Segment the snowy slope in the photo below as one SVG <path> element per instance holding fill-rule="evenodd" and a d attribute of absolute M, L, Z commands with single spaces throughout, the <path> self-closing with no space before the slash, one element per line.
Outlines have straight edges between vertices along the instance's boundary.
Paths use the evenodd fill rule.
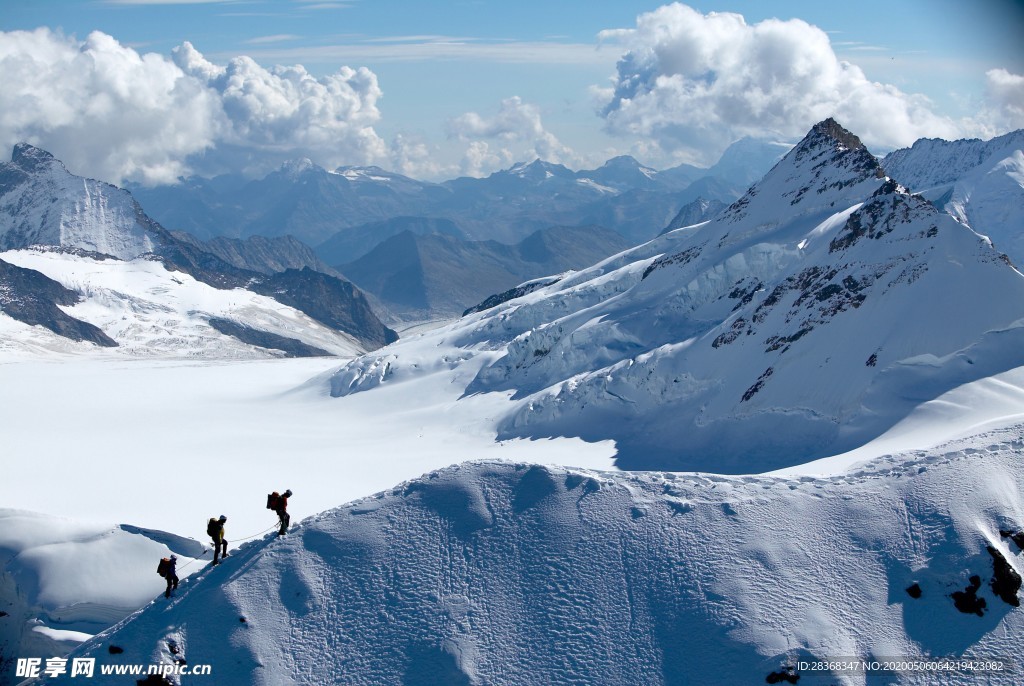
<path fill-rule="evenodd" d="M 4 670 L 0 678 L 4 682 L 14 671 L 6 661 L 16 656 L 58 655 L 66 653 L 85 639 L 125 617 L 164 591 L 165 581 L 154 573 L 158 560 L 173 553 L 179 556 L 180 578 L 203 567 L 190 562 L 201 555 L 203 547 L 195 541 L 170 534 L 126 525 L 111 525 L 72 520 L 18 510 L 0 508 L 0 606 L 6 614 L 0 617 L 0 658 Z"/>
<path fill-rule="evenodd" d="M 472 463 L 446 469 L 307 520 L 286 539 L 259 540 L 187 584 L 180 600 L 155 604 L 71 654 L 110 664 L 210 664 L 217 684 L 511 684 L 594 683 L 607 684 L 761 683 L 801 661 L 847 657 L 916 659 L 964 655 L 1014 662 L 1005 673 L 907 671 L 883 678 L 885 683 L 1014 684 L 1024 676 L 1016 657 L 1024 635 L 1024 617 L 1018 607 L 1022 550 L 1010 537 L 1024 528 L 1021 426 L 934 451 L 883 457 L 859 471 L 831 479 L 590 472 L 507 463 Z M 802 677 L 829 676 L 828 684 L 879 683 L 879 675 L 803 672 Z M 210 677 L 180 677 L 176 684 L 199 684 Z"/>
<path fill-rule="evenodd" d="M 1024 264 L 1024 130 L 1019 130 L 987 141 L 973 140 L 946 141 L 939 139 L 921 139 L 910 148 L 895 151 L 882 160 L 888 174 L 916 192 L 921 193 L 960 221 L 989 236 L 997 248 L 1010 256 L 1017 265 Z"/>
<path fill-rule="evenodd" d="M 749 473 L 781 468 L 853 449 L 882 434 L 918 405 L 960 385 L 1024 365 L 1024 277 L 1002 259 L 987 240 L 885 177 L 877 162 L 856 137 L 830 120 L 820 123 L 748 193 L 713 221 L 676 231 L 434 334 L 439 343 L 458 346 L 468 357 L 485 350 L 497 354 L 467 388 L 467 394 L 496 391 L 510 393 L 519 401 L 500 424 L 500 437 L 576 436 L 617 441 L 619 467 Z M 331 392 L 343 396 L 424 371 L 406 366 L 401 344 L 354 361 L 337 373 Z"/>
<path fill-rule="evenodd" d="M 269 297 L 238 288 L 229 290 L 217 289 L 181 272 L 168 270 L 161 262 L 143 258 L 126 261 L 48 250 L 16 250 L 0 253 L 0 260 L 37 271 L 84 295 L 83 302 L 63 309 L 73 317 L 96 326 L 119 344 L 110 354 L 118 356 L 160 356 L 193 358 L 248 359 L 284 355 L 280 350 L 248 344 L 211 326 L 211 319 L 226 319 L 253 329 L 296 341 L 333 355 L 351 356 L 366 350 L 354 337 L 324 326 L 303 313 Z M 21 324 L 0 313 L 0 350 L 31 354 L 43 350 L 89 354 L 96 349 L 91 342 L 73 343 L 41 327 Z"/>

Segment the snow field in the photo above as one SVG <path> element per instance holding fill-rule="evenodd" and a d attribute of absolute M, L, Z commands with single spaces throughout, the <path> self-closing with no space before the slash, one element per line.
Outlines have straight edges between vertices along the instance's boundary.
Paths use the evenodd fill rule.
<path fill-rule="evenodd" d="M 1022 552 L 998 531 L 1023 527 L 1020 426 L 931 451 L 889 456 L 850 474 L 828 479 L 600 472 L 523 464 L 476 462 L 448 468 L 316 516 L 284 539 L 256 542 L 199 580 L 170 605 L 154 604 L 131 621 L 73 652 L 107 662 L 170 662 L 169 641 L 173 640 L 189 664 L 212 663 L 219 684 L 342 683 L 546 684 L 762 683 L 768 674 L 799 661 L 847 656 L 919 658 L 957 654 L 1013 660 L 1024 634 L 1024 617 L 989 589 L 994 567 L 984 547 L 992 546 L 1019 572 Z M 988 602 L 983 617 L 958 611 L 949 596 L 976 574 L 983 579 L 978 595 Z M 935 674 L 903 672 L 886 683 L 935 683 Z M 942 684 L 978 684 L 976 673 L 941 674 Z M 834 684 L 873 684 L 862 675 L 832 674 Z M 1019 683 L 1020 671 L 994 675 L 988 683 Z M 904 590 L 915 582 L 924 591 L 918 600 Z M 125 648 L 125 654 L 110 658 L 107 645 Z"/>

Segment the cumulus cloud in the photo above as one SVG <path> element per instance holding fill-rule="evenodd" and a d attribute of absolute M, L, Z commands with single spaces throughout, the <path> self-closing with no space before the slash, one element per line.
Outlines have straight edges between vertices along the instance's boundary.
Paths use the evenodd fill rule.
<path fill-rule="evenodd" d="M 237 57 L 224 66 L 213 64 L 188 43 L 176 48 L 171 58 L 151 53 L 143 55 L 100 32 L 92 32 L 83 42 L 43 28 L 35 31 L 0 32 L 0 142 L 9 148 L 21 140 L 46 148 L 66 162 L 73 171 L 117 183 L 127 180 L 164 184 L 191 172 L 212 173 L 246 168 L 261 172 L 288 159 L 305 156 L 324 166 L 371 163 L 387 159 L 389 149 L 372 128 L 381 116 L 376 104 L 382 92 L 372 71 L 344 67 L 334 74 L 316 79 L 300 66 L 265 69 L 247 57 Z"/>
<path fill-rule="evenodd" d="M 0 34 L 0 139 L 8 150 L 17 142 L 26 141 L 48 148 L 75 170 L 115 182 L 127 178 L 155 181 L 171 180 L 188 169 L 183 159 L 213 146 L 218 126 L 219 105 L 215 95 L 164 58 L 151 54 L 142 56 L 102 33 L 93 32 L 82 43 L 43 28 L 30 32 L 19 31 Z"/>
<path fill-rule="evenodd" d="M 231 168 L 265 165 L 268 160 L 307 157 L 324 166 L 333 167 L 343 163 L 366 163 L 386 159 L 388 147 L 371 126 L 381 118 L 376 104 L 382 93 L 375 74 L 366 68 L 343 67 L 333 75 L 315 78 L 301 66 L 265 68 L 246 56 L 233 58 L 224 68 L 205 59 L 189 42 L 173 50 L 173 61 L 183 72 L 217 95 L 223 114 L 218 146 L 222 163 Z"/>
<path fill-rule="evenodd" d="M 804 21 L 769 19 L 750 26 L 740 14 L 712 12 L 706 15 L 678 2 L 638 16 L 636 28 L 601 32 L 601 41 L 619 43 L 625 48 L 611 88 L 596 89 L 606 126 L 611 133 L 651 136 L 669 153 L 689 152 L 696 161 L 710 162 L 729 142 L 746 135 L 800 136 L 814 123 L 832 115 L 867 142 L 882 149 L 908 145 L 921 136 L 957 137 L 959 127 L 951 119 L 934 114 L 926 97 L 904 93 L 895 87 L 870 81 L 859 67 L 837 59 L 826 33 Z"/>
<path fill-rule="evenodd" d="M 485 117 L 475 112 L 468 112 L 447 122 L 449 137 L 468 143 L 461 165 L 461 172 L 467 175 L 478 176 L 509 166 L 512 162 L 539 159 L 571 166 L 577 164 L 578 156 L 544 127 L 539 108 L 515 96 L 501 101 L 499 111 L 493 117 Z"/>
<path fill-rule="evenodd" d="M 982 130 L 983 134 L 996 135 L 1007 130 L 1024 128 L 1024 76 L 1015 74 L 1003 69 L 994 69 L 986 72 L 986 91 L 987 101 L 982 114 L 983 123 Z"/>

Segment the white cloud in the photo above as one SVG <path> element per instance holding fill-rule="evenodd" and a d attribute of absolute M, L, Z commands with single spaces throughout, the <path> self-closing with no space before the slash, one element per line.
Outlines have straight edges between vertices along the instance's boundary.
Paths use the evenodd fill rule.
<path fill-rule="evenodd" d="M 575 152 L 560 142 L 555 135 L 545 129 L 542 123 L 540 109 L 535 105 L 523 102 L 520 97 L 515 96 L 501 101 L 498 113 L 491 117 L 484 117 L 475 112 L 468 112 L 448 122 L 449 137 L 469 143 L 461 167 L 462 173 L 473 176 L 480 176 L 507 166 L 516 161 L 530 161 L 538 158 L 546 161 L 565 164 L 572 166 L 578 163 L 579 159 Z M 495 148 L 488 141 L 496 143 Z"/>
<path fill-rule="evenodd" d="M 254 172 L 272 162 L 303 156 L 329 168 L 344 164 L 364 164 L 387 159 L 388 147 L 372 127 L 381 117 L 376 104 L 382 93 L 375 74 L 366 68 L 341 67 L 334 75 L 316 78 L 301 66 L 264 68 L 248 57 L 235 57 L 224 68 L 207 60 L 188 42 L 172 51 L 174 63 L 186 74 L 217 95 L 224 113 L 217 143 L 218 163 L 233 168 L 249 168 Z"/>
<path fill-rule="evenodd" d="M 151 182 L 168 181 L 187 171 L 186 157 L 214 147 L 221 107 L 215 94 L 194 79 L 188 78 L 170 61 L 154 54 L 140 55 L 101 32 L 93 32 L 82 43 L 43 28 L 31 32 L 17 31 L 0 34 L 0 142 L 9 150 L 16 142 L 27 141 L 46 148 L 65 161 L 73 171 L 116 182 L 129 178 Z"/>
<path fill-rule="evenodd" d="M 904 93 L 893 86 L 869 81 L 859 67 L 838 59 L 825 32 L 803 21 L 770 19 L 749 26 L 739 14 L 713 12 L 705 15 L 678 2 L 638 16 L 636 28 L 601 32 L 601 41 L 620 43 L 626 50 L 618 64 L 612 88 L 595 89 L 609 132 L 653 137 L 666 152 L 677 156 L 683 153 L 710 162 L 730 142 L 744 135 L 800 136 L 814 123 L 831 115 L 878 149 L 908 145 L 921 136 L 957 137 L 959 126 L 949 118 L 934 114 L 926 97 Z"/>
<path fill-rule="evenodd" d="M 979 116 L 980 124 L 979 129 L 982 135 L 991 136 L 1015 129 L 1024 128 L 1024 76 L 1015 74 L 1003 69 L 994 69 L 986 72 L 986 103 L 982 112 Z"/>
<path fill-rule="evenodd" d="M 143 55 L 100 32 L 93 32 L 83 42 L 43 29 L 0 33 L 0 142 L 9 148 L 22 140 L 44 147 L 66 162 L 73 171 L 117 183 L 127 180 L 164 184 L 191 172 L 213 173 L 234 170 L 264 171 L 286 160 L 305 156 L 326 167 L 386 161 L 389 148 L 372 127 L 381 116 L 376 104 L 382 94 L 373 71 L 343 67 L 333 74 L 316 79 L 300 66 L 265 69 L 247 57 L 234 58 L 224 67 L 208 61 L 188 42 L 175 49 L 172 59 L 152 53 Z"/>

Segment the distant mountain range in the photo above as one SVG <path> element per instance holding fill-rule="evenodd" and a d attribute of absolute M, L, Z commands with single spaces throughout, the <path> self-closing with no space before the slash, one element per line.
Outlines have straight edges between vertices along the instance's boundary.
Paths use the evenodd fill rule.
<path fill-rule="evenodd" d="M 356 260 L 380 242 L 406 229 L 422 233 L 415 225 L 438 224 L 435 230 L 476 240 L 495 240 L 512 245 L 538 230 L 556 226 L 599 225 L 617 232 L 635 244 L 656 236 L 684 205 L 700 197 L 729 204 L 774 164 L 789 147 L 775 142 L 745 139 L 734 144 L 711 170 L 685 165 L 662 171 L 651 169 L 629 156 L 615 157 L 597 169 L 578 171 L 540 160 L 517 165 L 484 178 L 460 178 L 440 183 L 422 182 L 375 167 L 342 167 L 330 172 L 306 160 L 292 162 L 261 179 L 249 180 L 237 175 L 210 179 L 190 178 L 177 185 L 146 188 L 132 185 L 131 190 L 149 214 L 167 227 L 205 238 L 293 235 L 308 244 L 330 252 L 331 265 Z"/>

